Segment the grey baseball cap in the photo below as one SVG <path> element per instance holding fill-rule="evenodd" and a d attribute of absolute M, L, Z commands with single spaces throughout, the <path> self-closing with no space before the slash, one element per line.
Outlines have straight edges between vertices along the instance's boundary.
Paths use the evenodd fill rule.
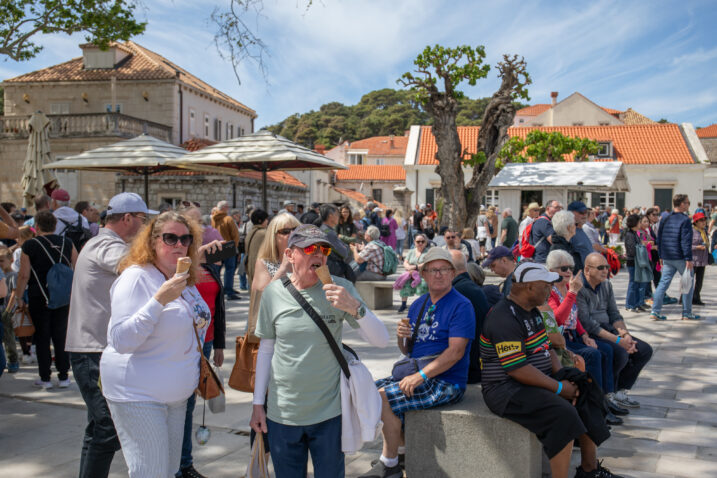
<path fill-rule="evenodd" d="M 157 211 L 148 209 L 143 199 L 138 194 L 129 192 L 124 192 L 114 196 L 110 199 L 107 211 L 108 215 L 118 214 L 133 213 L 158 214 L 160 213 Z"/>
<path fill-rule="evenodd" d="M 420 270 L 422 271 L 427 264 L 433 261 L 439 260 L 443 260 L 449 263 L 449 264 L 454 270 L 455 268 L 450 252 L 440 247 L 431 247 L 425 255 L 422 262 L 418 264 Z"/>
<path fill-rule="evenodd" d="M 290 248 L 295 246 L 303 248 L 315 244 L 322 244 L 331 245 L 327 236 L 327 235 L 316 226 L 312 224 L 303 224 L 294 229 L 294 230 L 289 237 L 288 242 L 288 247 Z"/>

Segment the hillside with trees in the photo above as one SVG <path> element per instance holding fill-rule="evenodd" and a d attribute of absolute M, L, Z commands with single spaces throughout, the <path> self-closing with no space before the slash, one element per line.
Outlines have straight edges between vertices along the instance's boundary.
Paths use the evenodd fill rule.
<path fill-rule="evenodd" d="M 345 140 L 352 141 L 374 136 L 401 135 L 412 125 L 432 125 L 432 120 L 416 100 L 415 94 L 409 91 L 386 88 L 368 93 L 362 97 L 358 104 L 348 106 L 338 102 L 331 102 L 321 106 L 318 111 L 292 115 L 277 124 L 265 128 L 307 147 L 312 147 L 316 144 L 332 147 Z M 457 126 L 480 125 L 485 110 L 491 98 L 471 99 L 466 97 L 457 102 Z M 516 102 L 516 109 L 526 106 Z"/>

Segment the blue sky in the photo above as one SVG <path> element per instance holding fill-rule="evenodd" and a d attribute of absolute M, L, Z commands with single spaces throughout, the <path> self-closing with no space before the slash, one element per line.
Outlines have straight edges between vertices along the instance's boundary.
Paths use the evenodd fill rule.
<path fill-rule="evenodd" d="M 460 45 L 485 45 L 488 63 L 493 65 L 506 53 L 524 55 L 534 83 L 530 86 L 531 104 L 550 102 L 549 91 L 559 91 L 561 100 L 577 90 L 600 105 L 623 110 L 629 107 L 652 118 L 704 126 L 717 122 L 717 1 L 533 1 L 317 0 L 306 10 L 306 0 L 265 0 L 261 15 L 248 18 L 269 48 L 267 80 L 251 62 L 240 66 L 241 86 L 228 63 L 220 58 L 213 44 L 213 28 L 208 20 L 212 8 L 224 5 L 226 0 L 145 0 L 145 7 L 138 16 L 148 22 L 147 32 L 133 40 L 169 59 L 256 110 L 258 127 L 279 121 L 292 113 L 308 111 L 332 100 L 354 105 L 364 93 L 380 88 L 396 88 L 395 79 L 412 68 L 412 60 L 427 44 Z M 81 35 L 42 37 L 43 53 L 28 63 L 0 62 L 0 80 L 61 62 L 80 55 Z M 464 89 L 470 97 L 490 96 L 499 84 L 494 69 L 475 87 Z"/>

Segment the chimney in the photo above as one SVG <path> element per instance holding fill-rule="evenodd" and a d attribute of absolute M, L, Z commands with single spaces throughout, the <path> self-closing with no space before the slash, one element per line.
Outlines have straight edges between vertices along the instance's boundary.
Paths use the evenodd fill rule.
<path fill-rule="evenodd" d="M 550 93 L 552 106 L 555 106 L 557 102 L 558 92 L 556 91 Z"/>
<path fill-rule="evenodd" d="M 324 155 L 326 150 L 326 147 L 323 145 L 318 143 L 314 145 L 314 151 L 320 154 Z"/>
<path fill-rule="evenodd" d="M 390 135 L 389 138 L 390 149 L 394 147 L 394 135 Z"/>

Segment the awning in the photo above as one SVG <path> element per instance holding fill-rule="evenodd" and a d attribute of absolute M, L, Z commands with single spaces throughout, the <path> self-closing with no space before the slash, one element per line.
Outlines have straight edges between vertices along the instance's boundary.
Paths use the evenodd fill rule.
<path fill-rule="evenodd" d="M 519 189 L 524 190 L 567 189 L 591 192 L 623 192 L 630 191 L 623 162 L 610 162 L 554 162 L 532 163 L 509 163 L 492 179 L 488 186 L 489 189 Z"/>

